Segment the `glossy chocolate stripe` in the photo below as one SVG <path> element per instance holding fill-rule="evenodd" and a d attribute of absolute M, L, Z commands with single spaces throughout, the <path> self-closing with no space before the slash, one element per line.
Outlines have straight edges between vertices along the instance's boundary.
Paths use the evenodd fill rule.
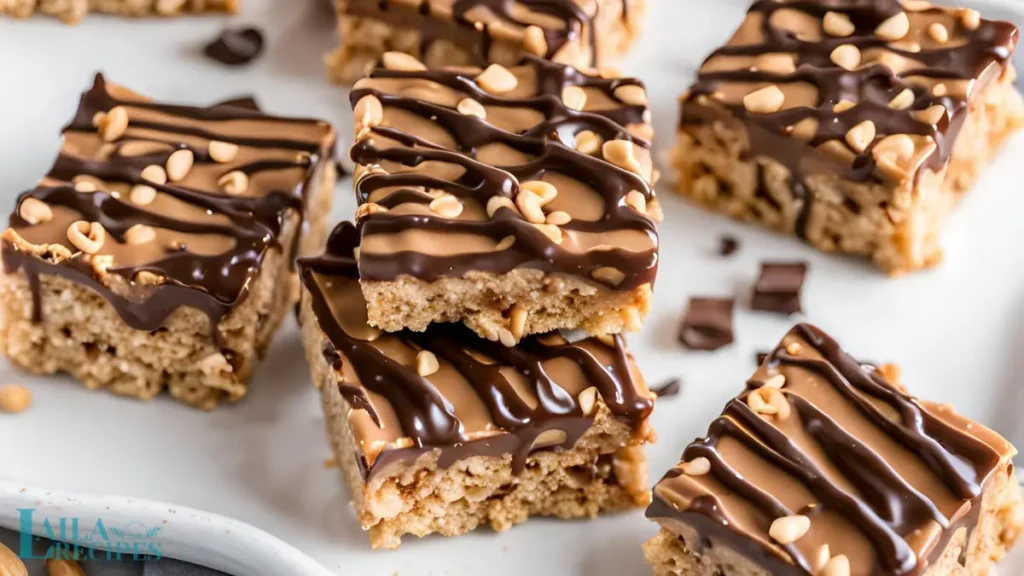
<path fill-rule="evenodd" d="M 877 373 L 864 371 L 860 363 L 841 350 L 837 342 L 820 330 L 810 325 L 802 324 L 796 328 L 821 353 L 828 363 L 816 363 L 807 367 L 807 361 L 790 357 L 780 357 L 782 363 L 814 369 L 832 383 L 834 387 L 874 423 L 915 453 L 961 498 L 974 498 L 981 494 L 978 470 L 990 470 L 1000 457 L 993 449 L 979 440 L 949 426 L 920 407 L 916 401 L 888 386 L 875 382 L 873 378 L 880 378 Z M 852 393 L 851 387 L 887 402 L 899 411 L 903 422 L 895 423 L 888 419 L 873 405 Z"/>

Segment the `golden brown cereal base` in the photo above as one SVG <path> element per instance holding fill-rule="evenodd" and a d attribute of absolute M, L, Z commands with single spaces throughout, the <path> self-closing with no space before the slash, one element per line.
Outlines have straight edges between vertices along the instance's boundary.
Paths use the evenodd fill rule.
<path fill-rule="evenodd" d="M 421 33 L 418 29 L 394 26 L 376 19 L 344 15 L 344 0 L 338 2 L 340 47 L 325 57 L 330 79 L 342 83 L 351 83 L 365 75 L 369 67 L 375 64 L 385 51 L 397 51 L 411 54 L 430 67 L 469 65 L 475 64 L 473 55 L 456 44 L 443 39 L 431 43 L 425 55 L 422 50 Z M 646 13 L 646 0 L 628 0 L 629 20 L 622 18 L 620 0 L 610 2 L 602 0 L 596 24 L 600 41 L 598 48 L 598 66 L 609 66 L 621 59 L 641 32 L 641 24 Z M 567 46 L 554 60 L 580 68 L 591 68 L 588 39 L 586 46 Z M 495 41 L 492 45 L 490 60 L 507 66 L 517 63 L 522 55 L 519 47 L 503 41 Z"/>
<path fill-rule="evenodd" d="M 425 455 L 416 462 L 381 471 L 365 485 L 356 456 L 360 453 L 348 424 L 348 414 L 351 408 L 341 395 L 336 371 L 326 363 L 322 352 L 326 339 L 313 313 L 308 292 L 304 290 L 300 318 L 306 352 L 314 383 L 319 387 L 329 435 L 335 454 L 352 493 L 352 505 L 363 528 L 369 531 L 372 548 L 398 548 L 403 535 L 425 536 L 429 534 L 460 535 L 486 524 L 496 531 L 503 531 L 536 515 L 564 518 L 593 518 L 599 513 L 644 507 L 650 499 L 646 459 L 639 444 L 638 434 L 627 425 L 613 417 L 601 401 L 593 427 L 567 452 L 540 451 L 530 456 L 523 474 L 513 476 L 510 457 L 473 456 L 457 462 L 447 469 L 438 469 L 434 455 Z M 601 454 L 613 463 L 604 467 L 593 482 L 582 481 L 579 472 L 572 469 L 595 463 Z"/>
<path fill-rule="evenodd" d="M 369 324 L 390 332 L 406 329 L 423 332 L 433 322 L 462 322 L 483 337 L 495 340 L 497 331 L 509 327 L 508 313 L 513 303 L 527 310 L 528 315 L 524 334 L 546 333 L 554 330 L 579 328 L 595 335 L 615 334 L 628 330 L 630 316 L 636 313 L 641 320 L 650 309 L 651 289 L 648 283 L 630 291 L 616 291 L 600 288 L 592 283 L 570 277 L 548 274 L 538 270 L 518 269 L 503 275 L 472 271 L 463 278 L 444 278 L 431 282 L 403 276 L 394 281 L 361 281 L 362 291 L 368 303 Z"/>
<path fill-rule="evenodd" d="M 1001 559 L 1024 530 L 1024 499 L 1011 466 L 991 480 L 984 493 L 979 522 L 971 537 L 964 567 L 959 561 L 967 532 L 963 527 L 954 535 L 940 557 L 924 572 L 923 576 L 987 576 L 996 562 Z M 647 561 L 652 565 L 654 576 L 762 576 L 765 572 L 728 547 L 717 543 L 702 554 L 693 553 L 698 536 L 690 527 L 669 520 L 661 520 L 662 528 L 658 535 L 646 542 L 643 548 Z"/>
<path fill-rule="evenodd" d="M 805 180 L 813 199 L 806 229 L 806 241 L 823 251 L 865 256 L 891 275 L 936 265 L 941 260 L 940 231 L 960 198 L 992 160 L 1007 137 L 1024 125 L 1024 103 L 1012 83 L 1016 73 L 1010 68 L 1001 80 L 994 82 L 974 99 L 946 170 L 936 174 L 926 170 L 914 187 L 912 178 L 902 185 L 852 182 L 830 174 L 809 175 Z M 679 173 L 677 191 L 704 207 L 790 235 L 796 234 L 799 205 L 793 200 L 789 169 L 768 157 L 749 158 L 746 130 L 737 120 L 728 124 L 720 122 L 702 126 L 685 125 L 680 128 L 678 144 L 670 160 Z M 764 186 L 758 182 L 758 165 L 764 168 Z M 846 199 L 852 199 L 860 209 L 852 211 Z"/>
<path fill-rule="evenodd" d="M 210 337 L 208 316 L 196 309 L 183 307 L 172 314 L 158 332 L 137 331 L 125 324 L 115 309 L 97 292 L 60 276 L 41 274 L 42 323 L 32 322 L 32 295 L 24 271 L 0 276 L 0 351 L 25 371 L 40 374 L 69 373 L 91 390 L 106 388 L 117 394 L 148 400 L 165 390 L 182 402 L 208 411 L 225 399 L 236 402 L 246 394 L 248 379 L 257 358 L 264 354 L 277 327 L 298 297 L 297 276 L 280 250 L 270 250 L 243 303 L 221 320 L 217 327 L 223 346 L 218 348 Z M 320 186 L 312 193 L 309 212 L 305 235 L 297 241 L 298 217 L 294 216 L 281 236 L 284 247 L 300 241 L 299 254 L 307 254 L 319 248 L 325 235 L 326 221 L 336 176 L 333 167 L 324 170 Z M 221 361 L 217 353 L 231 361 Z"/>
<path fill-rule="evenodd" d="M 27 18 L 37 11 L 43 14 L 59 17 L 65 23 L 74 24 L 81 20 L 89 11 L 135 17 L 148 16 L 175 16 L 186 13 L 220 12 L 237 13 L 241 0 L 6 0 L 0 3 L 0 14 L 7 13 L 17 18 Z"/>

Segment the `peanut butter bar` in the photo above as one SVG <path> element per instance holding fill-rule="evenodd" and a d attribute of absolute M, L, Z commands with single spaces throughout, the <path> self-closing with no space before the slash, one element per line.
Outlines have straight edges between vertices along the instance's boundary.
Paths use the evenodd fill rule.
<path fill-rule="evenodd" d="M 387 330 L 425 330 L 431 322 L 464 322 L 481 336 L 513 346 L 524 335 L 578 327 L 599 335 L 639 329 L 647 311 L 657 264 L 656 220 L 662 213 L 649 183 L 654 178 L 648 141 L 652 133 L 644 88 L 636 79 L 593 77 L 566 66 L 530 56 L 516 67 L 426 69 L 409 55 L 389 53 L 397 57 L 355 84 L 351 97 L 355 112 L 356 142 L 350 153 L 356 168 L 357 219 L 362 235 L 359 269 L 371 325 Z"/>
<path fill-rule="evenodd" d="M 187 13 L 222 12 L 237 13 L 242 0 L 4 0 L 0 5 L 0 15 L 7 13 L 16 18 L 26 18 L 37 12 L 47 15 L 58 17 L 66 23 L 75 25 L 91 11 L 132 17 L 155 16 L 169 17 Z"/>
<path fill-rule="evenodd" d="M 338 81 L 351 82 L 363 77 L 385 52 L 396 51 L 411 55 L 432 67 L 451 66 L 485 66 L 492 62 L 512 67 L 525 55 L 532 55 L 579 67 L 607 67 L 623 57 L 641 30 L 641 24 L 646 12 L 646 0 L 399 0 L 384 2 L 376 0 L 336 0 L 341 47 L 326 58 L 331 76 Z"/>
<path fill-rule="evenodd" d="M 535 515 L 575 518 L 596 516 L 599 512 L 636 508 L 649 502 L 647 467 L 641 445 L 655 439 L 647 421 L 654 401 L 620 336 L 569 343 L 557 333 L 525 339 L 514 348 L 482 339 L 460 324 L 433 325 L 425 332 L 384 333 L 369 326 L 354 255 L 359 233 L 346 222 L 333 231 L 324 256 L 299 260 L 304 288 L 300 316 L 308 361 L 320 392 L 335 454 L 353 494 L 353 507 L 374 548 L 398 548 L 403 534 L 459 536 L 485 523 L 500 532 Z"/>
<path fill-rule="evenodd" d="M 876 0 L 860 3 L 756 1 L 732 39 L 703 63 L 696 83 L 683 98 L 679 140 L 672 162 L 679 171 L 678 190 L 700 205 L 798 237 L 824 251 L 854 254 L 869 259 L 892 275 L 933 265 L 941 259 L 939 236 L 949 214 L 1007 138 L 1024 123 L 1024 103 L 1012 84 L 1017 75 L 1010 60 L 1018 39 L 1018 29 L 1011 23 L 983 20 L 975 10 L 940 8 L 919 0 Z"/>
<path fill-rule="evenodd" d="M 321 121 L 272 117 L 252 108 L 226 104 L 205 108 L 160 104 L 98 77 L 63 134 L 60 156 L 38 187 L 21 195 L 0 246 L 4 272 L 0 284 L 0 350 L 18 366 L 35 373 L 69 372 L 91 389 L 104 387 L 121 394 L 149 400 L 166 388 L 177 399 L 206 410 L 223 400 L 242 398 L 256 357 L 267 348 L 272 334 L 298 295 L 298 280 L 292 258 L 322 246 L 335 176 L 333 161 L 334 134 L 330 126 Z"/>
<path fill-rule="evenodd" d="M 869 575 L 962 576 L 987 574 L 1024 529 L 1024 504 L 1011 461 L 1017 450 L 998 434 L 955 413 L 950 406 L 917 399 L 886 378 L 885 371 L 857 361 L 818 328 L 805 324 L 797 325 L 767 357 L 742 394 L 728 403 L 722 415 L 712 423 L 707 435 L 687 446 L 681 461 L 654 487 L 654 500 L 646 515 L 660 523 L 661 533 L 644 545 L 646 556 L 658 576 L 764 575 L 863 576 Z"/>

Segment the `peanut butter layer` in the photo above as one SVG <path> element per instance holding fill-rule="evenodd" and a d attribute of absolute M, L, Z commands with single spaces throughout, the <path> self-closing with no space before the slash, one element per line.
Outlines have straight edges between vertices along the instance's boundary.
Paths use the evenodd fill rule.
<path fill-rule="evenodd" d="M 341 383 L 341 393 L 350 407 L 348 423 L 360 453 L 365 481 L 393 462 L 412 462 L 425 453 L 436 453 L 441 469 L 471 456 L 513 456 L 513 469 L 518 475 L 530 454 L 539 449 L 570 450 L 593 423 L 596 407 L 603 402 L 614 417 L 630 425 L 638 443 L 649 439 L 650 431 L 646 421 L 654 401 L 622 339 L 586 339 L 572 344 L 556 334 L 526 339 L 512 348 L 480 338 L 460 324 L 434 324 L 424 333 L 409 332 L 385 333 L 367 325 L 366 306 L 359 285 L 354 253 L 359 234 L 350 223 L 341 223 L 332 234 L 324 256 L 300 259 L 302 280 L 311 301 L 312 310 L 327 342 L 321 351 Z"/>
<path fill-rule="evenodd" d="M 998 434 L 955 413 L 949 406 L 918 400 L 885 379 L 879 371 L 848 356 L 834 340 L 813 326 L 800 324 L 787 335 L 750 380 L 746 391 L 730 402 L 706 435 L 686 448 L 681 462 L 656 485 L 648 517 L 658 520 L 668 533 L 692 532 L 685 545 L 695 555 L 725 546 L 765 572 L 774 575 L 923 575 L 947 550 L 947 544 L 967 531 L 960 563 L 968 573 L 984 573 L 996 550 L 989 538 L 999 540 L 999 532 L 970 537 L 981 522 L 982 498 L 990 491 L 1016 491 L 1011 460 L 1017 451 Z M 986 510 L 994 509 L 1013 520 L 1014 510 L 1004 511 L 998 502 L 986 502 Z M 1019 495 L 1008 500 L 1009 507 L 1021 507 Z M 983 551 L 976 560 L 973 546 Z"/>
<path fill-rule="evenodd" d="M 38 187 L 21 195 L 3 238 L 2 255 L 5 272 L 24 271 L 34 289 L 34 320 L 44 321 L 39 301 L 39 275 L 59 275 L 97 291 L 115 308 L 127 325 L 139 330 L 156 331 L 173 312 L 182 306 L 198 309 L 208 315 L 214 339 L 217 323 L 243 301 L 269 249 L 276 248 L 292 259 L 298 240 L 283 245 L 282 229 L 294 229 L 303 214 L 307 190 L 319 186 L 321 174 L 331 162 L 334 139 L 331 127 L 321 121 L 272 117 L 250 107 L 228 104 L 202 108 L 157 103 L 97 76 L 94 86 L 83 95 L 76 115 L 64 131 L 60 156 Z"/>
<path fill-rule="evenodd" d="M 657 264 L 656 221 L 662 213 L 650 184 L 654 177 L 649 146 L 652 133 L 644 88 L 636 79 L 591 77 L 570 67 L 530 57 L 517 67 L 427 69 L 406 54 L 388 53 L 385 65 L 354 85 L 351 98 L 355 112 L 356 142 L 351 152 L 356 167 L 357 221 L 361 232 L 360 277 L 363 282 L 394 282 L 406 277 L 428 282 L 463 277 L 475 272 L 499 274 L 528 269 L 580 280 L 604 292 L 628 293 L 653 282 Z M 373 325 L 386 324 L 371 316 Z"/>
<path fill-rule="evenodd" d="M 679 151 L 680 191 L 703 204 L 792 233 L 821 248 L 868 255 L 892 271 L 920 268 L 939 259 L 935 238 L 956 200 L 995 153 L 1004 138 L 1024 121 L 1024 108 L 1012 83 L 1016 73 L 1010 60 L 1020 33 L 1014 24 L 982 19 L 975 10 L 934 7 L 926 1 L 871 0 L 859 3 L 762 1 L 755 2 L 731 40 L 705 60 L 690 91 L 682 97 Z M 733 169 L 744 177 L 733 178 L 697 149 L 747 162 Z"/>

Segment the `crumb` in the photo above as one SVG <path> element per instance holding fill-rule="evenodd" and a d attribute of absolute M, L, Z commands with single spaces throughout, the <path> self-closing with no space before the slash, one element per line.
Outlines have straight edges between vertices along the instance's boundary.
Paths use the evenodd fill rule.
<path fill-rule="evenodd" d="M 339 467 L 339 465 L 335 457 L 331 457 L 323 460 L 323 465 L 324 469 L 335 469 Z"/>
<path fill-rule="evenodd" d="M 19 413 L 25 411 L 31 406 L 32 400 L 32 395 L 30 391 L 24 387 L 19 385 L 5 385 L 0 388 L 0 411 L 7 413 Z"/>

